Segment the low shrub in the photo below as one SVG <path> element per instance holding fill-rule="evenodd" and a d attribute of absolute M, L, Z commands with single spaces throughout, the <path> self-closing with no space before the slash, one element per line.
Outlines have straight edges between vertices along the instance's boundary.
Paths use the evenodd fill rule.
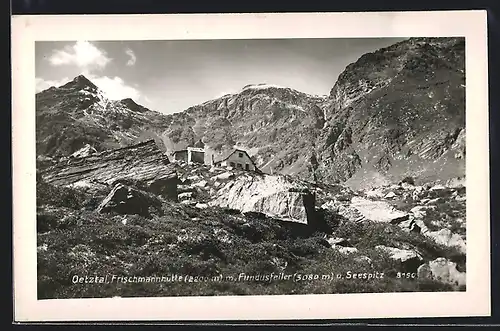
<path fill-rule="evenodd" d="M 76 189 L 67 187 L 57 186 L 47 183 L 43 181 L 38 181 L 36 187 L 36 194 L 37 206 L 48 205 L 59 207 L 66 207 L 78 210 L 82 208 L 82 201 L 85 201 L 86 195 L 83 191 Z"/>

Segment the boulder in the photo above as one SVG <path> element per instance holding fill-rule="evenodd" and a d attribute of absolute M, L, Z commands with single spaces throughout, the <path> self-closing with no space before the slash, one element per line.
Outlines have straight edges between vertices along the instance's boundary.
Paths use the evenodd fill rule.
<path fill-rule="evenodd" d="M 445 199 L 438 197 L 436 198 L 431 199 L 426 202 L 426 205 L 431 205 L 439 203 L 443 203 Z"/>
<path fill-rule="evenodd" d="M 355 257 L 354 260 L 355 261 L 359 263 L 365 263 L 370 264 L 372 263 L 372 259 L 367 256 L 362 255 L 362 256 Z"/>
<path fill-rule="evenodd" d="M 177 201 L 178 197 L 178 193 L 177 188 L 180 182 L 180 181 L 175 173 L 169 173 L 171 174 L 166 174 L 157 177 L 150 180 L 146 181 L 144 188 L 149 192 L 159 195 L 169 200 Z"/>
<path fill-rule="evenodd" d="M 338 251 L 343 254 L 348 254 L 357 253 L 358 249 L 354 247 L 353 248 L 347 239 L 331 237 L 327 239 L 328 244 L 334 249 Z"/>
<path fill-rule="evenodd" d="M 193 184 L 193 186 L 203 188 L 207 186 L 207 182 L 206 180 L 202 180 L 198 182 Z"/>
<path fill-rule="evenodd" d="M 379 189 L 372 189 L 364 192 L 367 197 L 374 198 L 380 198 L 384 197 L 384 193 Z"/>
<path fill-rule="evenodd" d="M 152 213 L 162 215 L 162 201 L 156 197 L 150 194 L 122 184 L 117 184 L 99 205 L 96 210 L 96 211 L 100 213 L 115 212 L 119 214 L 127 214 L 131 215 L 136 214 L 145 217 L 150 217 Z"/>
<path fill-rule="evenodd" d="M 403 230 L 410 232 L 420 233 L 422 234 L 427 233 L 428 229 L 424 222 L 420 219 L 416 218 L 411 218 L 409 219 L 404 221 L 398 224 Z"/>
<path fill-rule="evenodd" d="M 312 224 L 315 220 L 315 199 L 312 193 L 305 187 L 284 176 L 276 175 L 265 175 L 261 176 L 247 175 L 242 175 L 241 177 L 229 182 L 219 190 L 216 197 L 209 202 L 209 205 L 239 210 L 244 213 L 247 212 L 256 212 L 264 214 L 268 216 L 278 218 L 283 220 L 306 224 Z"/>
<path fill-rule="evenodd" d="M 434 186 L 429 189 L 431 191 L 435 191 L 442 190 L 446 189 L 446 187 L 440 184 L 438 184 Z"/>
<path fill-rule="evenodd" d="M 416 270 L 418 266 L 422 263 L 423 259 L 420 253 L 414 250 L 408 249 L 401 249 L 393 247 L 390 247 L 382 245 L 375 246 L 375 249 L 383 251 L 387 253 L 391 259 L 401 262 L 402 267 L 406 270 Z"/>
<path fill-rule="evenodd" d="M 349 245 L 348 245 L 348 241 L 346 239 L 342 238 L 337 238 L 331 237 L 327 239 L 327 242 L 332 246 L 337 245 L 344 246 L 351 246 Z"/>
<path fill-rule="evenodd" d="M 110 188 L 121 182 L 134 182 L 141 185 L 140 189 L 156 191 L 168 197 L 176 197 L 171 189 L 176 177 L 177 168 L 176 164 L 169 164 L 168 159 L 156 145 L 154 140 L 144 142 L 117 149 L 109 150 L 83 157 L 73 158 L 71 163 L 59 162 L 41 172 L 43 180 L 54 185 L 67 186 L 79 182 L 85 182 L 91 184 L 88 191 L 101 191 L 103 186 Z"/>
<path fill-rule="evenodd" d="M 421 205 L 413 207 L 410 211 L 413 215 L 415 218 L 419 218 L 420 219 L 426 216 L 426 212 L 427 208 L 424 206 L 419 206 Z"/>
<path fill-rule="evenodd" d="M 461 253 L 466 254 L 466 241 L 458 234 L 454 233 L 450 230 L 446 228 L 436 231 L 429 231 L 425 233 L 426 236 L 432 239 L 437 243 L 449 247 L 454 247 L 458 249 Z"/>
<path fill-rule="evenodd" d="M 392 259 L 401 261 L 402 262 L 406 262 L 413 259 L 416 259 L 420 261 L 422 260 L 422 256 L 417 252 L 413 250 L 407 249 L 401 249 L 393 247 L 390 247 L 382 245 L 377 245 L 379 246 L 374 247 L 379 250 L 382 250 L 388 253 Z"/>
<path fill-rule="evenodd" d="M 406 190 L 414 190 L 415 188 L 416 187 L 412 184 L 406 182 L 402 182 L 401 185 L 402 188 Z"/>
<path fill-rule="evenodd" d="M 391 191 L 392 192 L 387 193 L 384 197 L 386 199 L 391 199 L 397 196 L 396 195 L 395 193 Z"/>
<path fill-rule="evenodd" d="M 377 222 L 389 222 L 395 224 L 397 224 L 409 218 L 409 214 L 398 210 L 393 207 L 386 202 L 382 201 L 375 201 L 355 196 L 351 200 L 351 206 L 361 213 L 363 217 L 369 220 Z"/>
<path fill-rule="evenodd" d="M 97 151 L 95 148 L 88 144 L 85 145 L 85 146 L 80 149 L 76 151 L 72 154 L 71 153 L 70 158 L 75 158 L 86 157 L 97 153 Z"/>
<path fill-rule="evenodd" d="M 212 179 L 217 180 L 227 180 L 234 177 L 234 173 L 230 172 L 224 172 L 224 173 L 217 175 L 213 177 L 212 178 Z"/>
<path fill-rule="evenodd" d="M 419 279 L 430 279 L 439 281 L 448 284 L 461 287 L 466 285 L 466 273 L 458 271 L 455 263 L 445 258 L 441 257 L 426 263 L 420 266 L 417 270 L 417 274 Z"/>

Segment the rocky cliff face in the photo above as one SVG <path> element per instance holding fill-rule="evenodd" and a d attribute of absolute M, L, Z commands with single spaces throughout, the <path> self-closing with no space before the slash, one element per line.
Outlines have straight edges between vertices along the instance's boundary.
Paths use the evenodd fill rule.
<path fill-rule="evenodd" d="M 380 184 L 397 181 L 407 175 L 412 175 L 423 181 L 451 178 L 465 174 L 465 42 L 463 38 L 413 38 L 365 55 L 356 62 L 348 66 L 334 85 L 325 109 L 326 124 L 317 143 L 321 177 L 327 179 L 346 181 L 353 185 Z M 380 181 L 373 183 L 374 178 Z"/>
<path fill-rule="evenodd" d="M 171 150 L 192 144 L 201 139 L 212 154 L 221 155 L 235 146 L 240 146 L 248 150 L 261 170 L 270 173 L 297 174 L 307 172 L 308 160 L 306 151 L 311 149 L 324 123 L 323 111 L 321 107 L 327 97 L 313 96 L 288 88 L 265 84 L 245 86 L 239 93 L 231 94 L 191 107 L 181 113 L 168 115 L 169 128 L 166 133 L 167 139 L 167 149 Z"/>
<path fill-rule="evenodd" d="M 110 100 L 104 96 L 103 92 L 84 76 L 80 75 L 61 87 L 57 88 L 53 87 L 36 94 L 36 143 L 37 155 L 52 156 L 67 156 L 84 148 L 92 148 L 100 151 L 127 146 L 142 141 L 153 139 L 161 141 L 161 133 L 164 128 L 164 115 L 150 110 L 137 104 L 131 99 L 125 99 L 117 101 Z"/>
<path fill-rule="evenodd" d="M 362 187 L 396 182 L 409 175 L 423 182 L 463 176 L 465 171 L 465 47 L 463 38 L 413 38 L 366 55 L 349 65 L 339 77 L 328 96 L 322 97 L 309 95 L 290 89 L 265 84 L 247 86 L 239 93 L 225 96 L 188 109 L 184 113 L 170 115 L 168 134 L 170 147 L 180 144 L 184 146 L 200 139 L 217 151 L 237 145 L 250 149 L 262 171 L 297 175 L 310 180 L 314 169 L 319 180 L 334 182 L 345 182 L 354 187 Z"/>
<path fill-rule="evenodd" d="M 94 149 L 98 151 L 129 145 L 144 140 L 155 139 L 163 150 L 170 152 L 202 141 L 207 149 L 207 157 L 222 155 L 236 145 L 248 150 L 259 168 L 266 173 L 292 174 L 307 180 L 315 178 L 323 182 L 345 182 L 354 188 L 382 185 L 399 181 L 406 176 L 412 176 L 420 183 L 464 176 L 465 169 L 465 47 L 463 38 L 413 38 L 362 56 L 357 61 L 347 66 L 327 96 L 310 95 L 289 88 L 266 84 L 247 85 L 239 93 L 231 94 L 191 107 L 180 113 L 165 115 L 148 110 L 129 99 L 118 101 L 107 100 L 95 86 L 82 75 L 60 88 L 52 88 L 37 94 L 37 153 L 41 155 L 85 155 Z"/>

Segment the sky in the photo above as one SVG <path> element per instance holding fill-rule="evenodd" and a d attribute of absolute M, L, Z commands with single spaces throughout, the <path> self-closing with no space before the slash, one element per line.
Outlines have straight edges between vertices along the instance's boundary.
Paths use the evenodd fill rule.
<path fill-rule="evenodd" d="M 190 107 L 229 93 L 237 93 L 246 85 L 263 83 L 284 86 L 315 95 L 327 95 L 346 66 L 364 54 L 393 44 L 407 38 L 360 38 L 354 39 L 338 38 L 334 39 L 298 39 L 204 40 L 125 41 L 37 41 L 35 47 L 36 92 L 55 86 L 62 85 L 80 74 L 85 75 L 111 99 L 115 100 L 129 98 L 146 107 L 166 114 L 182 111 Z"/>

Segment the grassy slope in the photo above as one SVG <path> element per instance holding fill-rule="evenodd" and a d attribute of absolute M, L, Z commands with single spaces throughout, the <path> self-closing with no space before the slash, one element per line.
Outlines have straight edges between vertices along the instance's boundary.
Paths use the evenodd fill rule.
<path fill-rule="evenodd" d="M 426 240 L 420 236 L 404 232 L 397 227 L 370 223 L 356 224 L 344 220 L 336 231 L 335 236 L 348 238 L 360 251 L 351 255 L 344 255 L 333 249 L 325 242 L 323 233 L 308 235 L 301 226 L 267 218 L 260 215 L 242 215 L 236 211 L 216 208 L 198 209 L 176 203 L 165 202 L 163 209 L 166 214 L 148 219 L 135 215 L 99 214 L 93 211 L 100 198 L 86 197 L 84 193 L 70 189 L 56 187 L 40 182 L 38 186 L 38 298 L 79 298 L 83 297 L 225 295 L 383 292 L 452 290 L 449 286 L 422 279 L 397 279 L 396 273 L 405 271 L 401 265 L 373 248 L 377 245 L 400 246 L 406 243 L 421 250 L 424 255 L 452 257 L 456 252 Z M 73 275 L 84 276 L 168 276 L 173 274 L 211 277 L 219 275 L 237 277 L 241 272 L 250 275 L 266 275 L 281 272 L 286 274 L 319 275 L 320 279 L 295 282 L 288 280 L 267 282 L 255 281 L 166 282 L 152 283 L 72 284 Z M 346 279 L 347 271 L 355 273 L 385 273 L 384 279 Z M 342 279 L 321 280 L 321 274 L 344 275 Z M 371 263 L 356 258 L 362 255 L 372 258 Z"/>

